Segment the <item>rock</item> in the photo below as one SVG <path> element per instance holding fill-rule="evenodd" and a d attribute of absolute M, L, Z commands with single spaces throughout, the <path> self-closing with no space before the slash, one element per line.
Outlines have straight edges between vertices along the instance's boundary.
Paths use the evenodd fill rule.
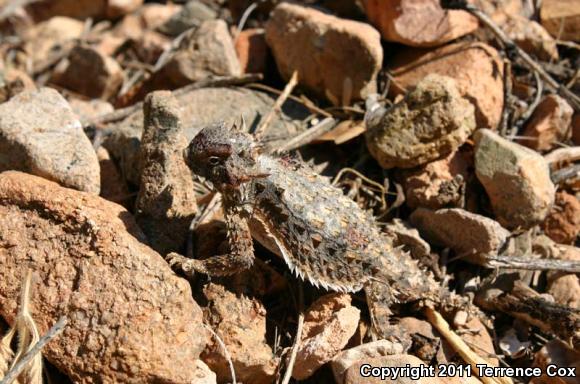
<path fill-rule="evenodd" d="M 459 328 L 459 331 L 464 342 L 472 348 L 480 356 L 486 361 L 489 366 L 499 367 L 499 360 L 491 356 L 496 356 L 493 338 L 491 336 L 489 332 L 479 318 L 473 316 L 466 324 Z M 459 354 L 454 361 L 460 358 Z"/>
<path fill-rule="evenodd" d="M 580 146 L 580 114 L 574 114 L 572 121 L 572 140 L 575 146 Z"/>
<path fill-rule="evenodd" d="M 100 170 L 101 187 L 100 196 L 105 199 L 122 205 L 128 208 L 128 199 L 132 196 L 124 179 L 120 173 L 116 165 L 105 148 L 101 146 L 96 151 L 99 162 Z"/>
<path fill-rule="evenodd" d="M 235 47 L 243 74 L 244 73 L 264 73 L 266 69 L 266 63 L 268 56 L 268 49 L 265 38 L 265 33 L 263 29 L 254 28 L 256 29 L 248 29 L 240 32 L 235 42 Z"/>
<path fill-rule="evenodd" d="M 499 26 L 503 26 L 512 15 L 516 17 L 521 16 L 528 18 L 532 17 L 535 13 L 535 9 L 527 3 L 520 0 L 475 0 L 473 3 L 493 19 Z M 483 30 L 485 28 L 481 28 L 479 31 Z"/>
<path fill-rule="evenodd" d="M 33 273 L 34 288 L 31 297 L 31 310 L 42 335 L 63 315 L 67 316 L 68 324 L 63 333 L 44 348 L 43 355 L 76 383 L 115 382 L 129 383 L 148 382 L 181 383 L 192 382 L 197 377 L 196 361 L 207 340 L 207 334 L 201 326 L 203 312 L 192 299 L 190 285 L 184 280 L 176 277 L 161 256 L 142 243 L 145 239 L 129 212 L 120 206 L 93 195 L 68 189 L 38 177 L 18 172 L 5 172 L 0 175 L 0 280 L 0 313 L 11 324 L 17 309 L 22 271 L 30 268 Z"/>
<path fill-rule="evenodd" d="M 431 250 L 430 245 L 420 237 L 419 233 L 416 229 L 411 227 L 405 222 L 397 218 L 385 224 L 382 230 L 393 239 L 393 247 L 402 246 L 404 250 L 408 250 L 413 258 L 417 260 L 421 260 L 429 257 Z"/>
<path fill-rule="evenodd" d="M 209 303 L 204 312 L 206 323 L 210 325 L 226 346 L 232 361 L 236 374 L 237 380 L 245 383 L 268 384 L 273 382 L 278 362 L 266 340 L 266 310 L 260 302 L 243 295 L 237 295 L 226 290 L 220 285 L 210 283 L 204 289 L 204 293 Z M 222 348 L 214 338 L 203 354 L 203 361 L 217 374 L 218 382 L 231 382 L 230 369 Z"/>
<path fill-rule="evenodd" d="M 387 367 L 398 368 L 407 366 L 418 367 L 422 365 L 427 365 L 423 361 L 412 355 L 398 354 L 396 355 L 392 355 L 379 357 L 356 362 L 346 371 L 345 375 L 344 384 L 376 384 L 388 382 L 394 384 L 410 384 L 414 383 L 423 384 L 438 384 L 442 383 L 440 379 L 436 377 L 423 377 L 415 379 L 407 376 L 401 376 L 395 379 L 385 381 L 379 377 L 364 377 L 361 373 L 361 366 L 367 364 L 373 367 Z"/>
<path fill-rule="evenodd" d="M 128 42 L 126 38 L 117 35 L 111 31 L 105 31 L 99 35 L 95 42 L 92 46 L 98 51 L 105 56 L 115 56 L 115 53 L 124 45 L 122 44 L 127 44 L 127 47 L 123 47 L 128 49 L 128 45 L 133 42 Z"/>
<path fill-rule="evenodd" d="M 136 220 L 150 241 L 151 247 L 163 255 L 172 252 L 180 252 L 184 251 L 189 231 L 189 227 L 197 211 L 195 191 L 191 173 L 183 158 L 183 152 L 188 143 L 182 133 L 179 106 L 177 101 L 169 91 L 155 91 L 146 97 L 144 105 L 144 128 L 140 150 L 141 172 L 140 187 L 136 203 Z"/>
<path fill-rule="evenodd" d="M 49 20 L 38 24 L 31 29 L 26 35 L 26 41 L 25 48 L 32 58 L 33 63 L 39 63 L 48 58 L 52 51 L 56 51 L 72 41 L 80 37 L 84 28 L 82 22 L 68 17 L 54 17 Z"/>
<path fill-rule="evenodd" d="M 241 74 L 241 70 L 232 39 L 229 33 L 227 25 L 223 20 L 211 20 L 204 22 L 197 28 L 192 29 L 182 41 L 174 56 L 154 74 L 146 86 L 147 90 L 164 89 L 174 89 L 202 79 L 214 76 L 236 76 Z"/>
<path fill-rule="evenodd" d="M 445 340 L 441 338 L 440 334 L 435 330 L 429 322 L 412 317 L 405 317 L 400 319 L 396 325 L 406 337 L 413 340 L 412 349 L 414 355 L 424 361 L 436 361 L 439 363 L 446 363 L 450 360 L 447 357 L 450 349 Z"/>
<path fill-rule="evenodd" d="M 541 4 L 540 15 L 541 22 L 544 27 L 554 37 L 561 40 L 571 40 L 576 42 L 580 41 L 580 0 L 543 0 Z"/>
<path fill-rule="evenodd" d="M 144 30 L 153 30 L 158 28 L 170 19 L 175 14 L 181 10 L 182 6 L 171 3 L 166 4 L 146 3 L 135 12 L 127 15 L 114 27 L 114 33 L 119 36 L 123 36 L 137 41 Z"/>
<path fill-rule="evenodd" d="M 4 70 L 0 69 L 0 104 L 6 101 L 25 90 L 31 91 L 36 90 L 36 86 L 33 80 L 24 71 L 14 68 L 8 68 Z"/>
<path fill-rule="evenodd" d="M 430 242 L 454 249 L 457 254 L 463 256 L 468 256 L 470 260 L 483 264 L 487 254 L 497 254 L 510 236 L 510 232 L 492 219 L 457 208 L 434 211 L 423 208 L 419 208 L 410 215 L 410 222 L 419 229 L 422 236 Z"/>
<path fill-rule="evenodd" d="M 33 17 L 37 21 L 43 21 L 55 16 L 64 16 L 81 20 L 88 18 L 102 18 L 105 14 L 108 0 L 41 0 L 28 3 L 26 9 Z"/>
<path fill-rule="evenodd" d="M 103 100 L 97 99 L 85 100 L 74 98 L 69 100 L 69 104 L 75 114 L 82 120 L 86 120 L 94 118 L 98 116 L 110 113 L 114 111 L 114 107 L 110 103 Z"/>
<path fill-rule="evenodd" d="M 351 295 L 335 293 L 323 296 L 312 304 L 305 314 L 302 338 L 297 354 L 292 376 L 295 380 L 303 380 L 309 377 L 324 364 L 332 360 L 346 345 L 357 329 L 360 318 L 360 310 L 351 305 Z"/>
<path fill-rule="evenodd" d="M 558 243 L 569 244 L 573 244 L 580 233 L 580 201 L 574 196 L 565 192 L 557 192 L 555 199 L 555 203 L 547 218 L 542 224 L 542 228 L 547 236 Z"/>
<path fill-rule="evenodd" d="M 0 32 L 5 36 L 23 36 L 34 26 L 34 22 L 31 17 L 26 11 L 23 6 L 19 6 L 18 3 L 11 3 L 16 6 L 7 14 L 5 12 L 1 21 L 0 19 Z M 6 8 L 7 0 L 2 1 L 4 9 Z"/>
<path fill-rule="evenodd" d="M 571 274 L 566 274 L 554 279 L 549 285 L 547 292 L 554 297 L 555 302 L 564 306 L 576 309 L 580 309 L 580 281 L 577 275 Z"/>
<path fill-rule="evenodd" d="M 573 384 L 577 383 L 577 377 L 565 377 L 561 376 L 555 377 L 547 377 L 546 370 L 551 363 L 557 367 L 574 367 L 577 375 L 580 370 L 580 352 L 572 348 L 563 341 L 558 339 L 554 339 L 549 341 L 536 353 L 533 365 L 534 367 L 538 367 L 542 370 L 543 374 L 540 378 L 534 378 L 531 383 L 536 384 L 546 383 L 553 384 Z"/>
<path fill-rule="evenodd" d="M 406 89 L 411 89 L 427 75 L 434 73 L 455 79 L 460 94 L 471 102 L 475 107 L 475 115 L 478 128 L 485 127 L 495 129 L 500 120 L 503 107 L 503 63 L 497 51 L 488 45 L 480 43 L 459 43 L 449 45 L 433 50 L 404 49 L 390 60 L 388 65 L 394 77 L 394 81 L 391 86 L 392 94 L 399 94 L 404 93 Z"/>
<path fill-rule="evenodd" d="M 416 88 L 410 92 L 402 101 L 387 109 L 382 108 L 368 109 L 365 118 L 367 127 L 366 138 L 367 146 L 371 154 L 383 168 L 411 168 L 428 162 L 449 154 L 466 141 L 475 128 L 474 107 L 460 95 L 452 78 L 436 75 L 430 75 L 417 84 Z"/>
<path fill-rule="evenodd" d="M 166 36 L 152 30 L 144 29 L 134 37 L 129 37 L 121 35 L 117 32 L 107 32 L 102 34 L 100 42 L 96 48 L 102 53 L 110 56 L 115 54 L 124 43 L 130 46 L 131 53 L 135 55 L 138 60 L 149 64 L 154 65 L 164 51 L 169 49 L 171 45 L 171 40 Z"/>
<path fill-rule="evenodd" d="M 367 16 L 369 20 L 381 33 L 385 40 L 396 42 L 415 47 L 435 47 L 443 44 L 474 31 L 478 28 L 478 19 L 463 10 L 444 10 L 440 5 L 438 0 L 398 0 L 394 1 L 380 0 L 365 0 L 364 3 Z"/>
<path fill-rule="evenodd" d="M 534 151 L 500 137 L 500 136 L 488 129 L 479 129 L 474 136 L 476 145 L 475 150 L 475 168 L 477 177 L 484 187 L 490 200 L 495 215 L 500 224 L 509 229 L 518 228 L 528 228 L 544 220 L 553 205 L 555 194 L 555 188 L 550 178 L 549 168 L 543 157 Z"/>
<path fill-rule="evenodd" d="M 456 151 L 442 159 L 433 161 L 426 164 L 415 169 L 403 172 L 402 177 L 404 185 L 406 199 L 406 203 L 410 208 L 424 207 L 433 209 L 437 209 L 445 207 L 462 207 L 464 198 L 465 180 L 468 176 L 468 161 L 462 152 Z"/>
<path fill-rule="evenodd" d="M 548 282 L 547 292 L 553 296 L 556 303 L 576 309 L 580 309 L 580 279 L 577 274 L 562 272 L 549 272 L 547 276 Z M 580 262 L 580 248 L 572 246 L 559 245 L 555 245 L 556 254 L 552 256 L 558 259 Z"/>
<path fill-rule="evenodd" d="M 107 18 L 114 19 L 119 17 L 130 13 L 136 10 L 143 5 L 143 0 L 107 0 L 107 4 L 105 12 Z"/>
<path fill-rule="evenodd" d="M 199 27 L 204 21 L 216 19 L 218 15 L 217 12 L 199 0 L 190 0 L 182 7 L 180 11 L 174 14 L 158 28 L 159 31 L 170 36 L 177 36 L 189 29 L 195 27 Z"/>
<path fill-rule="evenodd" d="M 196 360 L 194 363 L 194 368 L 196 371 L 195 378 L 193 383 L 198 384 L 217 384 L 217 377 L 215 373 L 209 369 L 209 367 L 201 360 Z"/>
<path fill-rule="evenodd" d="M 548 95 L 542 99 L 534 111 L 522 134 L 526 138 L 519 141 L 522 144 L 538 151 L 546 151 L 551 149 L 560 142 L 566 141 L 570 139 L 572 134 L 571 123 L 572 121 L 573 109 L 564 99 L 557 95 Z"/>
<path fill-rule="evenodd" d="M 190 140 L 205 126 L 220 121 L 226 121 L 231 122 L 243 115 L 251 130 L 255 129 L 263 118 L 268 114 L 275 99 L 264 93 L 243 88 L 205 88 L 189 92 L 177 99 L 182 109 L 182 124 L 186 138 Z M 138 156 L 143 127 L 143 111 L 138 111 L 118 126 L 107 140 L 105 146 L 114 158 L 119 160 L 119 164 L 123 174 L 131 184 L 138 185 L 140 176 Z M 280 136 L 284 142 L 289 132 L 295 132 L 301 125 L 296 122 L 303 119 L 311 113 L 302 106 L 292 101 L 288 101 L 283 104 L 282 111 L 271 122 L 267 141 L 275 145 L 280 144 Z"/>
<path fill-rule="evenodd" d="M 56 181 L 65 186 L 98 195 L 100 189 L 99 164 L 91 143 L 84 133 L 81 124 L 64 98 L 53 89 L 43 88 L 37 91 L 24 91 L 7 102 L 0 104 L 0 171 L 11 170 L 18 170 Z"/>
<path fill-rule="evenodd" d="M 288 81 L 294 71 L 297 71 L 300 84 L 319 96 L 328 98 L 333 104 L 349 105 L 351 100 L 363 99 L 377 90 L 376 77 L 382 65 L 383 55 L 379 33 L 367 24 L 335 17 L 314 9 L 288 3 L 280 3 L 274 10 L 266 26 L 266 40 L 271 49 L 281 75 Z"/>
<path fill-rule="evenodd" d="M 392 342 L 387 340 L 380 340 L 369 343 L 363 344 L 353 348 L 345 350 L 340 353 L 332 360 L 331 365 L 333 373 L 336 383 L 340 384 L 344 383 L 344 373 L 354 364 L 359 361 L 364 361 L 368 359 L 372 359 L 390 355 L 394 355 L 403 353 L 403 347 L 401 344 Z"/>
<path fill-rule="evenodd" d="M 116 95 L 123 82 L 123 70 L 115 60 L 110 57 L 104 55 L 97 50 L 91 47 L 79 45 L 74 47 L 67 59 L 62 61 L 55 69 L 52 76 L 52 80 L 54 83 L 83 95 L 93 98 L 109 99 Z"/>
<path fill-rule="evenodd" d="M 516 43 L 521 49 L 543 61 L 557 61 L 559 57 L 556 42 L 548 32 L 539 23 L 522 16 L 514 15 L 509 17 L 502 27 L 504 33 Z"/>

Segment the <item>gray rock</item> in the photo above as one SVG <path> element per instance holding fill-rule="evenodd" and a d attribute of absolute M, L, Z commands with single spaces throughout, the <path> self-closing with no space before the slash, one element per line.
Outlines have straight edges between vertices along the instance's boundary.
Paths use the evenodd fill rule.
<path fill-rule="evenodd" d="M 195 193 L 191 173 L 183 158 L 183 151 L 187 145 L 187 141 L 182 134 L 178 101 L 168 91 L 156 91 L 147 96 L 144 103 L 145 127 L 140 148 L 141 171 L 140 186 L 136 204 L 136 220 L 147 236 L 152 247 L 163 255 L 173 251 L 182 252 L 187 238 L 189 227 L 197 210 Z"/>
<path fill-rule="evenodd" d="M 483 264 L 486 254 L 496 254 L 504 245 L 511 233 L 495 221 L 486 217 L 457 208 L 449 209 L 442 209 L 435 211 L 423 208 L 419 208 L 411 214 L 410 221 L 420 232 L 422 236 L 432 243 L 454 249 L 456 253 L 466 257 L 471 261 Z"/>
<path fill-rule="evenodd" d="M 475 118 L 473 105 L 459 94 L 455 81 L 451 78 L 434 74 L 426 77 L 417 84 L 416 88 L 412 91 L 399 103 L 388 109 L 373 106 L 368 110 L 365 119 L 367 125 L 366 142 L 371 155 L 376 159 L 383 168 L 411 168 L 434 160 L 447 155 L 463 144 L 475 129 Z"/>
<path fill-rule="evenodd" d="M 185 136 L 189 141 L 205 126 L 220 121 L 233 122 L 243 116 L 249 128 L 253 131 L 272 108 L 275 99 L 267 94 L 243 88 L 205 88 L 192 91 L 178 98 L 178 102 L 182 108 L 181 118 Z M 118 160 L 123 173 L 129 182 L 135 185 L 139 185 L 139 163 L 138 158 L 143 126 L 143 112 L 139 111 L 125 120 L 106 141 L 105 145 L 113 157 Z M 269 133 L 265 139 L 266 143 L 274 145 L 287 137 L 289 133 L 294 133 L 300 128 L 300 124 L 293 119 L 304 119 L 309 113 L 306 109 L 297 103 L 288 100 L 283 106 L 282 113 L 276 115 L 270 124 Z"/>
<path fill-rule="evenodd" d="M 475 144 L 475 168 L 477 177 L 484 187 L 490 200 L 496 218 L 502 225 L 509 229 L 520 227 L 529 228 L 544 220 L 553 205 L 555 198 L 555 188 L 550 178 L 550 174 L 548 165 L 542 156 L 534 151 L 505 139 L 488 129 L 480 129 L 474 134 Z"/>
<path fill-rule="evenodd" d="M 78 45 L 73 48 L 66 60 L 63 60 L 55 69 L 52 74 L 51 81 L 65 88 L 91 98 L 111 99 L 117 92 L 123 83 L 124 75 L 123 70 L 119 64 L 112 58 L 104 54 L 97 49 L 89 46 Z"/>
<path fill-rule="evenodd" d="M 153 75 L 147 85 L 147 89 L 151 90 L 160 89 L 172 89 L 186 85 L 193 82 L 213 76 L 236 76 L 241 74 L 241 68 L 227 24 L 222 20 L 210 20 L 202 23 L 197 27 L 187 32 L 173 56 Z"/>
<path fill-rule="evenodd" d="M 0 105 L 0 171 L 17 170 L 40 176 L 58 182 L 64 186 L 96 194 L 100 192 L 100 173 L 98 160 L 90 142 L 84 133 L 80 122 L 65 99 L 56 90 L 43 88 L 37 91 L 24 91 L 7 102 Z"/>
<path fill-rule="evenodd" d="M 170 36 L 177 36 L 190 28 L 198 26 L 204 21 L 218 18 L 217 17 L 217 12 L 199 0 L 191 0 L 186 3 L 180 11 L 175 14 L 168 20 L 158 28 L 158 31 Z"/>

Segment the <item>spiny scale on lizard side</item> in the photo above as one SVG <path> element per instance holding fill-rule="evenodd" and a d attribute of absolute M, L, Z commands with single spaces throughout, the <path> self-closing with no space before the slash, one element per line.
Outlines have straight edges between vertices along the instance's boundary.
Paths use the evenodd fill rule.
<path fill-rule="evenodd" d="M 354 292 L 375 283 L 383 286 L 382 290 L 388 291 L 393 300 L 405 302 L 428 298 L 437 301 L 440 288 L 431 276 L 421 270 L 408 254 L 392 247 L 392 240 L 382 233 L 373 218 L 349 198 L 308 167 L 297 162 L 273 157 L 259 153 L 259 146 L 249 134 L 227 127 L 223 123 L 204 128 L 192 141 L 186 153 L 186 160 L 193 171 L 209 180 L 222 194 L 226 216 L 235 210 L 234 216 L 247 219 L 253 236 L 259 241 L 274 243 L 290 268 L 300 276 L 314 285 L 337 291 Z M 264 238 L 264 232 L 270 239 Z"/>

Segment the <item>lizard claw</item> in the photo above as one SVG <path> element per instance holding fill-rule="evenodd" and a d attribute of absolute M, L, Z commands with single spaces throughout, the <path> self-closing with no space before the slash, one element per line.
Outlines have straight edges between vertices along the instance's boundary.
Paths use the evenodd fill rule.
<path fill-rule="evenodd" d="M 189 259 L 175 252 L 170 252 L 165 258 L 168 263 L 172 269 L 179 269 L 183 271 L 187 276 L 191 278 L 194 274 L 194 270 L 193 265 L 196 260 Z"/>

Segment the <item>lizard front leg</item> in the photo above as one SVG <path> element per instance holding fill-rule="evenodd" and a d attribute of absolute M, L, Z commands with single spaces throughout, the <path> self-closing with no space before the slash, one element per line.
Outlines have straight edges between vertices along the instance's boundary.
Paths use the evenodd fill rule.
<path fill-rule="evenodd" d="M 365 285 L 364 289 L 371 320 L 371 336 L 373 340 L 380 339 L 385 339 L 401 343 L 405 349 L 409 348 L 412 342 L 408 335 L 405 334 L 402 329 L 390 323 L 390 317 L 392 313 L 390 308 L 392 304 L 397 302 L 390 287 L 385 280 L 378 278 L 371 278 Z"/>
<path fill-rule="evenodd" d="M 176 253 L 171 253 L 167 255 L 166 259 L 172 267 L 180 269 L 190 278 L 197 272 L 213 276 L 225 276 L 234 274 L 251 267 L 254 260 L 254 252 L 253 243 L 247 219 L 241 212 L 225 209 L 225 219 L 227 234 L 227 240 L 229 249 L 229 253 L 215 256 L 202 260 L 194 259 L 190 259 Z"/>

